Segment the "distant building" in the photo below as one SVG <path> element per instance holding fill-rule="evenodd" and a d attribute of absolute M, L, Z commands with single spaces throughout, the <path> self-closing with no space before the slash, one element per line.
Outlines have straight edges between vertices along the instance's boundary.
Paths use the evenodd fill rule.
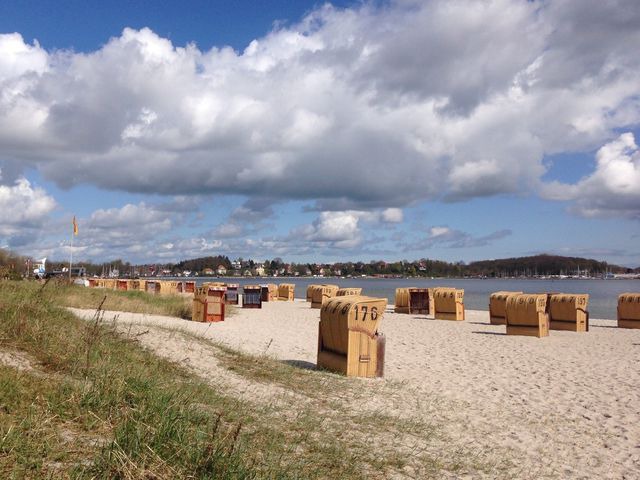
<path fill-rule="evenodd" d="M 256 267 L 255 270 L 257 276 L 264 276 L 265 274 L 265 270 L 264 266 L 260 265 Z"/>
<path fill-rule="evenodd" d="M 227 271 L 226 267 L 223 265 L 218 265 L 217 269 L 216 270 L 218 275 L 226 275 Z"/>
<path fill-rule="evenodd" d="M 203 269 L 203 275 L 207 276 L 211 276 L 214 275 L 214 270 L 212 268 L 208 268 L 208 267 Z"/>

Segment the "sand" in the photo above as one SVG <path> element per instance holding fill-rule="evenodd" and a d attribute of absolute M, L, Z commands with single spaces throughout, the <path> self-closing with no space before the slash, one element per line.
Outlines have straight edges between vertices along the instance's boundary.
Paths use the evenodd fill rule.
<path fill-rule="evenodd" d="M 435 422 L 444 425 L 451 440 L 489 459 L 493 456 L 508 456 L 513 464 L 509 476 L 520 478 L 640 478 L 640 330 L 617 329 L 613 320 L 591 320 L 591 332 L 581 333 L 552 331 L 549 338 L 505 336 L 505 326 L 491 326 L 486 311 L 468 311 L 464 322 L 441 321 L 426 317 L 397 314 L 387 311 L 380 328 L 387 337 L 385 379 L 372 381 L 393 382 L 401 384 L 401 394 L 393 398 L 371 399 L 398 415 L 409 414 L 426 400 Z M 312 367 L 316 360 L 319 311 L 303 301 L 265 303 L 262 310 L 245 309 L 221 323 L 205 324 L 152 315 L 118 313 L 118 324 L 150 329 L 142 343 L 165 357 L 180 361 L 186 358 L 194 370 L 205 378 L 215 378 L 215 359 L 207 358 L 207 350 L 181 335 L 171 334 L 153 327 L 179 328 L 223 343 L 235 349 L 254 354 L 266 354 L 284 361 L 293 361 L 302 366 Z M 261 386 L 252 386 L 239 377 L 235 386 L 237 390 L 261 396 L 287 394 Z M 81 317 L 90 318 L 94 312 L 72 309 Z M 106 318 L 114 317 L 115 312 L 107 312 Z"/>

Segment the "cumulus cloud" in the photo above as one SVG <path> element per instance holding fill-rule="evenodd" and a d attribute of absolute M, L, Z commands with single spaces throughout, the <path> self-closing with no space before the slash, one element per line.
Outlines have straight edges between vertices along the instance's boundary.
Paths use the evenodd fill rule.
<path fill-rule="evenodd" d="M 434 247 L 457 248 L 465 248 L 482 247 L 492 244 L 494 241 L 502 239 L 512 234 L 511 230 L 506 229 L 497 231 L 484 236 L 474 236 L 466 232 L 451 228 L 447 226 L 434 226 L 429 229 L 428 235 L 424 238 L 412 243 L 408 243 L 404 245 L 404 251 L 412 251 L 432 248 Z"/>
<path fill-rule="evenodd" d="M 403 211 L 398 208 L 389 208 L 381 211 L 381 220 L 388 223 L 401 223 L 404 218 Z"/>
<path fill-rule="evenodd" d="M 43 223 L 51 212 L 56 208 L 56 201 L 41 188 L 32 186 L 26 178 L 19 178 L 13 186 L 0 185 L 0 235 L 10 236 L 20 232 L 31 235 L 31 230 L 41 229 Z"/>
<path fill-rule="evenodd" d="M 286 240 L 292 243 L 303 241 L 322 248 L 339 249 L 350 249 L 360 246 L 364 239 L 362 227 L 365 223 L 370 229 L 385 224 L 392 224 L 402 222 L 403 218 L 403 210 L 396 208 L 388 208 L 383 210 L 365 211 L 354 210 L 340 211 L 322 211 L 312 223 L 297 227 L 292 230 Z"/>
<path fill-rule="evenodd" d="M 362 240 L 361 233 L 359 226 L 359 216 L 353 212 L 336 212 L 328 211 L 326 212 L 321 212 L 317 219 L 311 224 L 298 227 L 291 232 L 290 239 L 293 239 L 308 242 L 314 242 L 325 245 L 330 245 L 336 248 L 351 248 L 360 244 Z"/>
<path fill-rule="evenodd" d="M 30 74 L 42 74 L 47 70 L 48 62 L 47 55 L 36 41 L 33 45 L 25 44 L 21 35 L 17 33 L 0 35 L 0 51 L 4 52 L 0 59 L 0 82 Z"/>
<path fill-rule="evenodd" d="M 618 215 L 636 219 L 640 219 L 640 153 L 633 134 L 629 132 L 621 135 L 616 139 L 602 146 L 596 153 L 596 166 L 595 171 L 575 184 L 565 184 L 558 182 L 550 182 L 542 187 L 542 194 L 547 198 L 557 200 L 572 201 L 572 210 L 581 215 L 588 217 Z"/>
<path fill-rule="evenodd" d="M 165 213 L 142 202 L 136 205 L 132 204 L 128 204 L 120 208 L 100 209 L 92 213 L 88 222 L 88 227 L 98 230 L 108 232 L 114 230 L 140 233 L 158 232 L 162 233 L 171 228 L 171 221 Z"/>
<path fill-rule="evenodd" d="M 422 2 L 366 3 L 346 10 L 323 5 L 293 26 L 275 29 L 240 52 L 225 47 L 202 51 L 194 45 L 177 46 L 148 29 L 126 29 L 94 53 L 48 52 L 36 43 L 29 45 L 16 33 L 0 36 L 0 155 L 8 172 L 32 165 L 64 187 L 86 182 L 108 189 L 167 194 L 228 193 L 284 199 L 321 199 L 322 209 L 339 211 L 404 206 L 424 199 L 439 198 L 455 201 L 473 197 L 531 190 L 544 172 L 543 155 L 566 151 L 587 151 L 611 139 L 617 129 L 640 122 L 640 57 L 635 53 L 640 43 L 640 7 L 635 0 L 543 2 L 500 0 L 470 3 L 435 0 Z"/>

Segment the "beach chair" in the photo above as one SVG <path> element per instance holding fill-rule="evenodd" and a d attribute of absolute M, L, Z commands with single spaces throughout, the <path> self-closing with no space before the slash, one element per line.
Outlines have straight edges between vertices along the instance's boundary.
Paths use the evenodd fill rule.
<path fill-rule="evenodd" d="M 202 322 L 215 322 L 224 321 L 225 307 L 224 297 L 226 292 L 226 288 L 217 286 L 203 286 L 195 290 L 192 309 L 192 320 Z"/>
<path fill-rule="evenodd" d="M 355 287 L 352 287 L 348 288 L 341 288 L 336 292 L 335 296 L 360 296 L 362 293 L 362 288 Z"/>
<path fill-rule="evenodd" d="M 419 314 L 434 314 L 434 288 L 409 288 L 408 290 L 409 300 L 408 313 L 416 315 Z"/>
<path fill-rule="evenodd" d="M 489 301 L 489 307 L 490 323 L 493 325 L 506 325 L 506 306 L 507 298 L 511 295 L 523 294 L 523 291 L 499 291 L 491 294 Z"/>
<path fill-rule="evenodd" d="M 196 283 L 195 281 L 184 281 L 183 284 L 183 293 L 195 293 Z"/>
<path fill-rule="evenodd" d="M 159 294 L 161 286 L 159 281 L 146 281 L 145 284 L 145 291 L 150 294 Z"/>
<path fill-rule="evenodd" d="M 337 292 L 340 288 L 336 285 L 323 285 L 315 287 L 312 291 L 312 295 L 311 308 L 321 308 L 324 303 L 329 299 L 335 297 Z"/>
<path fill-rule="evenodd" d="M 269 302 L 269 289 L 268 285 L 261 285 L 261 301 L 264 302 Z"/>
<path fill-rule="evenodd" d="M 446 320 L 465 321 L 464 295 L 464 290 L 452 288 L 435 288 L 433 293 L 434 301 L 434 319 Z"/>
<path fill-rule="evenodd" d="M 409 289 L 415 287 L 402 287 L 400 288 L 396 288 L 395 296 L 394 309 L 395 313 L 399 313 L 406 314 L 410 313 L 409 304 Z"/>
<path fill-rule="evenodd" d="M 295 284 L 291 284 L 283 283 L 278 286 L 278 301 L 294 301 Z"/>
<path fill-rule="evenodd" d="M 617 315 L 618 328 L 640 329 L 640 293 L 624 293 L 619 295 L 618 300 Z"/>
<path fill-rule="evenodd" d="M 347 376 L 370 377 L 382 377 L 384 372 L 385 337 L 377 331 L 384 314 L 387 304 L 387 299 L 361 296 L 343 296 L 329 299 L 325 302 L 320 312 L 317 367 L 341 373 Z"/>
<path fill-rule="evenodd" d="M 589 298 L 589 294 L 553 294 L 548 297 L 549 330 L 565 330 L 577 332 L 587 332 L 589 329 L 589 315 L 587 308 Z"/>
<path fill-rule="evenodd" d="M 307 286 L 306 293 L 306 301 L 308 302 L 312 302 L 312 298 L 313 292 L 314 289 L 321 286 L 322 285 L 316 284 L 311 284 Z"/>
<path fill-rule="evenodd" d="M 239 284 L 226 284 L 226 290 L 225 295 L 224 302 L 229 305 L 239 305 L 239 296 L 238 294 Z"/>
<path fill-rule="evenodd" d="M 505 309 L 506 315 L 506 331 L 507 335 L 517 335 L 534 336 L 539 338 L 549 336 L 549 316 L 547 312 L 547 294 L 516 294 L 508 296 Z"/>
<path fill-rule="evenodd" d="M 278 286 L 274 284 L 265 284 L 261 286 L 261 294 L 262 302 L 272 302 L 278 300 Z"/>
<path fill-rule="evenodd" d="M 180 282 L 176 281 L 170 281 L 164 280 L 158 282 L 160 286 L 159 294 L 164 295 L 175 295 L 179 293 L 178 286 Z"/>
<path fill-rule="evenodd" d="M 139 280 L 138 283 L 138 291 L 146 292 L 146 280 Z"/>
<path fill-rule="evenodd" d="M 243 288 L 243 299 L 242 308 L 262 308 L 262 289 L 260 285 L 245 285 Z"/>

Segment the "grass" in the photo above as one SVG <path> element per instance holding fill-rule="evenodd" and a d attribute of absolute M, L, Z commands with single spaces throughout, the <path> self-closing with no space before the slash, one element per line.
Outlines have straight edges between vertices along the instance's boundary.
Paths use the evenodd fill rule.
<path fill-rule="evenodd" d="M 307 400 L 283 406 L 281 401 L 254 402 L 235 396 L 222 388 L 211 386 L 180 366 L 141 348 L 135 337 L 122 335 L 97 312 L 92 321 L 81 321 L 59 305 L 115 309 L 128 308 L 167 314 L 166 308 L 175 308 L 168 297 L 142 297 L 132 292 L 110 292 L 51 284 L 42 287 L 36 283 L 0 281 L 0 351 L 16 351 L 31 359 L 34 370 L 20 370 L 0 365 L 0 478 L 187 478 L 198 479 L 221 478 L 384 478 L 400 474 L 422 478 L 439 476 L 441 472 L 487 471 L 490 467 L 442 444 L 438 424 L 420 416 L 401 419 L 367 405 L 380 388 L 399 388 L 391 383 L 360 381 L 285 364 L 266 357 L 253 357 L 210 343 L 225 370 L 260 384 L 277 385 Z"/>
<path fill-rule="evenodd" d="M 65 282 L 59 282 L 56 286 L 57 301 L 62 305 L 77 308 L 96 309 L 104 299 L 103 309 L 110 310 L 173 316 L 185 319 L 191 319 L 192 297 L 177 295 L 154 295 L 140 291 L 124 291 L 88 288 L 76 285 L 71 285 Z"/>

